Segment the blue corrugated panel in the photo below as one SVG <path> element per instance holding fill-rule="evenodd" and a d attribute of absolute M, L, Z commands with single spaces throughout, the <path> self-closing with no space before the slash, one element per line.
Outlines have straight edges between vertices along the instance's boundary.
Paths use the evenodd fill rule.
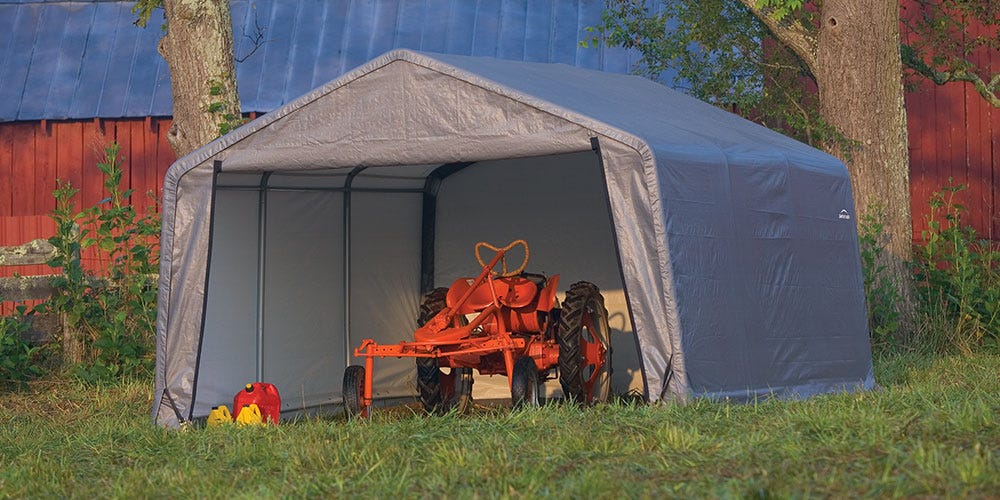
<path fill-rule="evenodd" d="M 580 49 L 578 42 L 590 35 L 584 29 L 599 22 L 605 0 L 233 0 L 232 7 L 239 91 L 245 111 L 269 111 L 389 50 L 397 48 L 543 62 L 558 62 L 615 72 L 627 72 L 637 58 L 636 53 L 619 49 Z M 169 71 L 156 49 L 163 21 L 161 10 L 156 12 L 145 30 L 133 26 L 132 2 L 104 1 L 0 0 L 0 121 L 73 118 L 161 116 L 171 114 Z M 263 44 L 255 48 L 250 37 L 263 33 Z"/>
<path fill-rule="evenodd" d="M 581 8 L 578 2 L 555 2 L 552 11 L 552 23 L 551 28 L 552 38 L 549 49 L 549 61 L 577 65 L 577 49 L 579 41 L 585 38 L 585 26 L 579 26 L 579 19 Z M 595 50 L 588 50 L 587 52 L 598 52 Z"/>
<path fill-rule="evenodd" d="M 47 96 L 43 103 L 43 114 L 59 113 L 65 110 L 75 91 L 77 78 L 81 69 L 88 30 L 72 28 L 72 24 L 92 22 L 93 6 L 84 4 L 74 4 L 63 10 L 55 5 L 45 6 L 50 13 L 43 21 L 48 24 L 64 23 L 67 27 L 56 40 L 50 40 L 55 51 L 51 58 L 54 62 L 50 79 L 51 85 L 39 85 L 47 90 Z M 40 47 L 46 43 L 40 38 L 36 43 Z"/>
<path fill-rule="evenodd" d="M 120 30 L 138 34 L 135 38 L 127 38 L 132 46 L 125 51 L 127 64 L 127 68 L 123 67 L 122 76 L 128 75 L 128 89 L 123 112 L 125 116 L 140 116 L 144 112 L 150 115 L 170 114 L 170 89 L 169 70 L 165 60 L 158 54 L 157 47 L 162 34 L 158 26 L 163 21 L 156 18 L 155 28 L 139 29 L 127 29 Z M 167 100 L 158 102 L 152 98 L 158 89 L 166 90 Z M 125 23 L 132 23 L 134 16 L 126 16 Z"/>
<path fill-rule="evenodd" d="M 311 87 L 316 87 L 330 80 L 330 75 L 338 75 L 341 69 L 343 56 L 340 49 L 346 26 L 346 20 L 344 16 L 337 16 L 331 13 L 337 10 L 331 5 L 325 5 L 322 14 L 321 20 L 322 29 L 315 45 L 318 51 L 317 58 L 311 73 Z M 300 77 L 304 80 L 308 71 Z"/>
<path fill-rule="evenodd" d="M 262 36 L 273 36 L 273 33 L 267 33 L 267 22 L 271 16 L 269 9 L 265 10 L 245 2 L 237 2 L 232 5 L 231 14 L 234 26 L 234 58 L 246 61 L 238 64 L 240 69 L 239 74 L 238 89 L 243 97 L 244 101 L 256 100 L 259 81 L 263 72 L 263 68 L 260 64 L 263 58 L 257 53 L 261 48 L 254 45 L 252 37 L 257 36 L 258 27 L 264 30 Z"/>
<path fill-rule="evenodd" d="M 419 43 L 419 32 L 413 29 L 420 26 L 418 17 L 411 17 L 412 13 L 419 15 L 420 11 L 406 10 L 414 3 L 403 0 L 388 0 L 379 3 L 375 6 L 374 17 L 371 26 L 357 25 L 349 25 L 351 32 L 355 34 L 367 33 L 369 35 L 364 38 L 368 45 L 366 54 L 384 52 L 386 47 L 395 47 L 403 39 L 416 37 L 417 43 Z"/>
<path fill-rule="evenodd" d="M 39 13 L 37 17 L 36 34 L 32 51 L 31 63 L 28 68 L 22 95 L 21 113 L 31 116 L 46 116 L 46 111 L 60 112 L 56 106 L 48 107 L 49 98 L 61 100 L 61 95 L 51 95 L 51 90 L 57 83 L 57 68 L 61 62 L 62 40 L 65 33 L 64 29 L 46 29 L 45 26 L 65 26 L 69 17 L 67 10 L 56 4 L 44 4 L 29 7 L 38 9 Z M 35 61 L 44 62 L 40 64 Z"/>
<path fill-rule="evenodd" d="M 94 29 L 89 29 L 80 73 L 77 79 L 68 115 L 79 117 L 98 117 L 102 93 L 110 64 L 110 55 L 114 46 L 116 30 L 110 29 L 98 29 L 99 26 L 106 23 L 109 17 L 114 18 L 114 24 L 118 22 L 117 18 L 120 9 L 115 4 L 102 3 L 91 6 L 94 13 L 88 21 L 94 23 Z"/>
<path fill-rule="evenodd" d="M 301 2 L 275 1 L 273 2 L 256 2 L 259 13 L 269 12 L 270 16 L 266 23 L 268 27 L 266 44 L 246 61 L 257 59 L 255 63 L 260 64 L 262 69 L 257 78 L 247 82 L 249 93 L 245 99 L 247 110 L 268 110 L 279 106 L 285 102 L 285 82 L 288 76 L 297 77 L 296 68 L 290 66 L 288 56 L 292 42 L 296 6 L 302 6 Z M 241 70 L 237 65 L 238 76 Z M 241 80 L 238 85 L 244 86 Z"/>
<path fill-rule="evenodd" d="M 133 71 L 132 62 L 139 62 L 134 56 L 134 49 L 140 33 L 138 29 L 123 29 L 127 24 L 129 16 L 127 10 L 119 9 L 116 16 L 105 19 L 94 26 L 94 30 L 104 30 L 114 33 L 115 37 L 113 45 L 109 54 L 109 65 L 104 84 L 103 94 L 98 111 L 101 116 L 138 116 L 126 114 L 126 103 L 129 91 L 134 89 L 130 84 Z M 143 91 L 138 88 L 134 88 L 138 93 Z M 142 61 L 144 68 L 147 61 Z"/>
<path fill-rule="evenodd" d="M 38 10 L 18 5 L 0 4 L 0 27 L 6 28 L 0 36 L 4 37 L 3 53 L 0 57 L 0 102 L 0 117 L 9 120 L 17 116 L 23 96 L 24 84 L 35 39 L 35 27 L 37 23 Z"/>
<path fill-rule="evenodd" d="M 293 41 L 288 58 L 290 68 L 300 69 L 294 73 L 290 71 L 284 74 L 285 94 L 301 95 L 314 88 L 312 81 L 313 68 L 316 63 L 318 53 L 316 43 L 323 25 L 315 21 L 324 14 L 323 8 L 327 5 L 323 3 L 318 9 L 298 8 L 293 35 Z"/>

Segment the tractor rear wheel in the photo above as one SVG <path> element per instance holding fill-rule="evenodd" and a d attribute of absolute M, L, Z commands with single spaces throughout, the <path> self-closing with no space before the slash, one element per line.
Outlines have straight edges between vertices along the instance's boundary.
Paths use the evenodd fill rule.
<path fill-rule="evenodd" d="M 563 302 L 557 329 L 559 378 L 565 398 L 570 401 L 591 403 L 605 401 L 610 393 L 611 350 L 607 309 L 604 305 L 604 300 L 597 286 L 587 282 L 579 282 L 572 285 Z M 602 349 L 603 357 L 598 356 Z"/>
<path fill-rule="evenodd" d="M 529 356 L 523 356 L 514 365 L 511 378 L 511 385 L 512 405 L 514 409 L 525 407 L 536 407 L 540 406 L 540 390 L 539 373 L 534 359 Z"/>
<path fill-rule="evenodd" d="M 343 400 L 345 412 L 349 419 L 353 419 L 362 416 L 363 412 L 367 409 L 363 402 L 364 392 L 365 370 L 364 366 L 352 365 L 345 370 L 343 385 Z"/>
<path fill-rule="evenodd" d="M 442 414 L 454 410 L 462 414 L 472 407 L 472 398 L 471 394 L 473 378 L 472 368 L 452 368 L 449 374 L 442 372 L 437 358 L 416 358 L 418 392 L 421 403 L 426 411 L 433 414 Z M 418 318 L 418 326 L 422 326 L 439 313 L 446 305 L 447 288 L 437 288 L 425 295 L 421 303 Z M 460 321 L 466 321 L 462 317 Z"/>

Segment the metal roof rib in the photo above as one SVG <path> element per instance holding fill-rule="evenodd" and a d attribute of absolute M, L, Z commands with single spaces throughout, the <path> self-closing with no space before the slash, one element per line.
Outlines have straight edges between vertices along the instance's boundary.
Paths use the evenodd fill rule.
<path fill-rule="evenodd" d="M 501 7 L 500 0 L 479 0 L 477 4 L 473 49 L 472 56 L 498 57 L 499 39 L 499 33 L 502 28 Z"/>
<path fill-rule="evenodd" d="M 78 84 L 73 87 L 72 94 L 69 105 L 69 116 L 78 112 L 80 104 L 88 101 L 80 98 L 80 94 L 84 87 L 83 84 L 86 80 L 83 73 L 87 66 L 86 61 L 93 56 L 94 51 L 91 47 L 91 39 L 93 34 L 93 30 L 87 30 L 82 46 L 82 52 L 77 71 L 75 80 Z M 91 25 L 95 22 L 98 10 L 98 5 L 93 5 L 91 10 L 92 12 L 90 21 Z"/>
<path fill-rule="evenodd" d="M 53 77 L 48 88 L 48 95 L 45 101 L 45 114 L 60 118 L 68 115 L 75 87 L 73 83 L 77 80 L 84 50 L 86 45 L 87 30 L 75 30 L 68 27 L 59 38 L 57 55 L 54 59 Z M 80 18 L 86 19 L 82 16 L 72 16 L 66 15 L 64 23 L 68 25 Z"/>
<path fill-rule="evenodd" d="M 327 24 L 328 9 L 329 3 L 323 1 L 322 7 L 316 18 L 318 21 L 319 28 L 316 37 L 317 56 L 312 68 L 307 82 L 310 89 L 315 87 L 318 84 L 316 78 L 318 70 L 323 63 L 321 55 L 323 54 L 323 48 L 322 44 L 325 39 Z"/>
<path fill-rule="evenodd" d="M 423 14 L 420 47 L 421 50 L 436 52 L 443 52 L 447 50 L 447 34 L 451 25 L 450 15 L 449 2 L 433 2 L 427 1 Z"/>
<path fill-rule="evenodd" d="M 294 22 L 290 29 L 289 37 L 290 41 L 289 54 L 286 60 L 286 69 L 284 76 L 282 90 L 282 104 L 287 103 L 293 98 L 310 90 L 305 75 L 310 66 L 309 62 L 315 60 L 315 48 L 311 47 L 309 41 L 316 39 L 317 26 L 313 23 L 303 22 L 303 19 L 315 19 L 312 10 L 317 4 L 306 2 L 295 2 Z"/>
<path fill-rule="evenodd" d="M 155 84 L 155 71 L 150 71 L 147 66 L 138 64 L 139 60 L 146 57 L 157 57 L 156 53 L 147 56 L 147 48 L 156 47 L 159 37 L 152 31 L 146 29 L 135 31 L 136 35 L 132 42 L 126 94 L 123 100 L 123 116 L 151 115 L 151 108 L 143 103 L 148 102 L 149 89 L 153 88 Z"/>
<path fill-rule="evenodd" d="M 339 72 L 342 65 L 343 54 L 339 50 L 345 27 L 346 20 L 343 16 L 337 15 L 328 8 L 325 8 L 322 23 L 324 27 L 319 45 L 319 50 L 313 71 L 312 80 L 312 89 L 334 78 Z"/>
<path fill-rule="evenodd" d="M 43 26 L 51 25 L 44 22 L 49 10 L 45 4 L 27 7 L 36 10 L 37 14 L 33 19 L 35 23 L 31 47 L 31 55 L 27 67 L 27 74 L 24 79 L 24 88 L 21 93 L 21 108 L 18 112 L 19 117 L 30 116 L 45 116 L 45 102 L 49 94 L 49 87 L 52 83 L 52 61 L 54 57 L 53 52 L 59 48 L 53 49 L 52 37 L 60 34 L 57 32 L 53 32 L 42 29 Z M 38 43 L 40 38 L 45 43 Z"/>
<path fill-rule="evenodd" d="M 134 47 L 138 34 L 138 30 L 115 29 L 116 36 L 114 45 L 111 54 L 111 63 L 109 67 L 109 76 L 106 80 L 104 89 L 105 95 L 104 101 L 106 111 L 101 115 L 111 117 L 120 117 L 131 116 L 126 113 L 126 99 L 131 88 L 132 72 L 147 71 L 145 67 L 135 68 Z M 118 13 L 119 20 L 124 17 L 131 21 L 131 13 L 120 8 Z"/>
<path fill-rule="evenodd" d="M 380 54 L 396 46 L 395 32 L 397 31 L 401 9 L 398 1 L 388 1 L 372 5 L 371 27 L 368 31 L 365 54 Z M 321 84 L 325 82 L 317 82 Z"/>

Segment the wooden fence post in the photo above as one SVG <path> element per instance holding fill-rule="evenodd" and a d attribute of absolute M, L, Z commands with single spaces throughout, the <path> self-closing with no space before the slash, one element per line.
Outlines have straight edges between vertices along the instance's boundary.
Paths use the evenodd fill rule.
<path fill-rule="evenodd" d="M 18 301 L 49 299 L 56 291 L 50 282 L 56 275 L 36 275 L 28 276 L 0 277 L 0 300 Z M 14 246 L 0 247 L 0 267 L 5 266 L 40 265 L 46 263 L 55 255 L 56 249 L 45 239 L 37 239 L 20 245 Z M 40 321 L 32 321 L 32 331 L 28 332 L 29 341 L 42 342 L 57 338 L 67 331 L 64 314 L 60 314 L 57 321 L 52 321 L 50 317 Z"/>
<path fill-rule="evenodd" d="M 82 362 L 87 358 L 86 336 L 87 332 L 71 327 L 68 323 L 65 312 L 60 312 L 59 316 L 39 318 L 42 321 L 33 321 L 33 331 L 27 334 L 32 341 L 39 342 L 51 339 L 61 339 L 64 366 L 71 366 Z M 59 275 L 29 276 L 0 277 L 0 300 L 9 301 L 44 300 L 59 292 L 50 282 Z M 45 264 L 55 255 L 56 249 L 44 239 L 37 239 L 21 245 L 5 247 L 0 247 L 0 266 L 40 265 Z M 109 285 L 103 278 L 88 277 L 88 286 L 93 287 L 101 287 Z M 149 276 L 154 280 L 158 277 L 154 274 Z"/>

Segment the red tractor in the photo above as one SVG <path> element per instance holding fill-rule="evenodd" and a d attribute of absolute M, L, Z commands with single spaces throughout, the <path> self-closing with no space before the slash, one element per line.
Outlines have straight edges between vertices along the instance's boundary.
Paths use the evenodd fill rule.
<path fill-rule="evenodd" d="M 427 412 L 464 411 L 471 407 L 472 368 L 484 375 L 503 374 L 508 377 L 513 406 L 539 406 L 541 382 L 559 377 L 565 399 L 587 403 L 606 400 L 609 390 L 611 368 L 608 319 L 603 297 L 596 286 L 585 281 L 571 285 L 560 308 L 556 301 L 557 277 L 523 272 L 529 257 L 528 244 L 523 240 L 517 240 L 502 249 L 480 241 L 475 247 L 475 255 L 483 269 L 477 277 L 459 278 L 448 288 L 437 288 L 424 296 L 413 341 L 381 345 L 370 339 L 364 340 L 354 352 L 355 357 L 365 357 L 365 366 L 351 365 L 345 371 L 343 393 L 345 409 L 350 416 L 369 416 L 373 399 L 372 378 L 374 359 L 378 357 L 416 357 L 418 396 Z M 506 254 L 518 245 L 524 247 L 524 261 L 517 270 L 507 271 Z M 490 262 L 484 262 L 480 254 L 482 247 L 496 252 Z"/>

